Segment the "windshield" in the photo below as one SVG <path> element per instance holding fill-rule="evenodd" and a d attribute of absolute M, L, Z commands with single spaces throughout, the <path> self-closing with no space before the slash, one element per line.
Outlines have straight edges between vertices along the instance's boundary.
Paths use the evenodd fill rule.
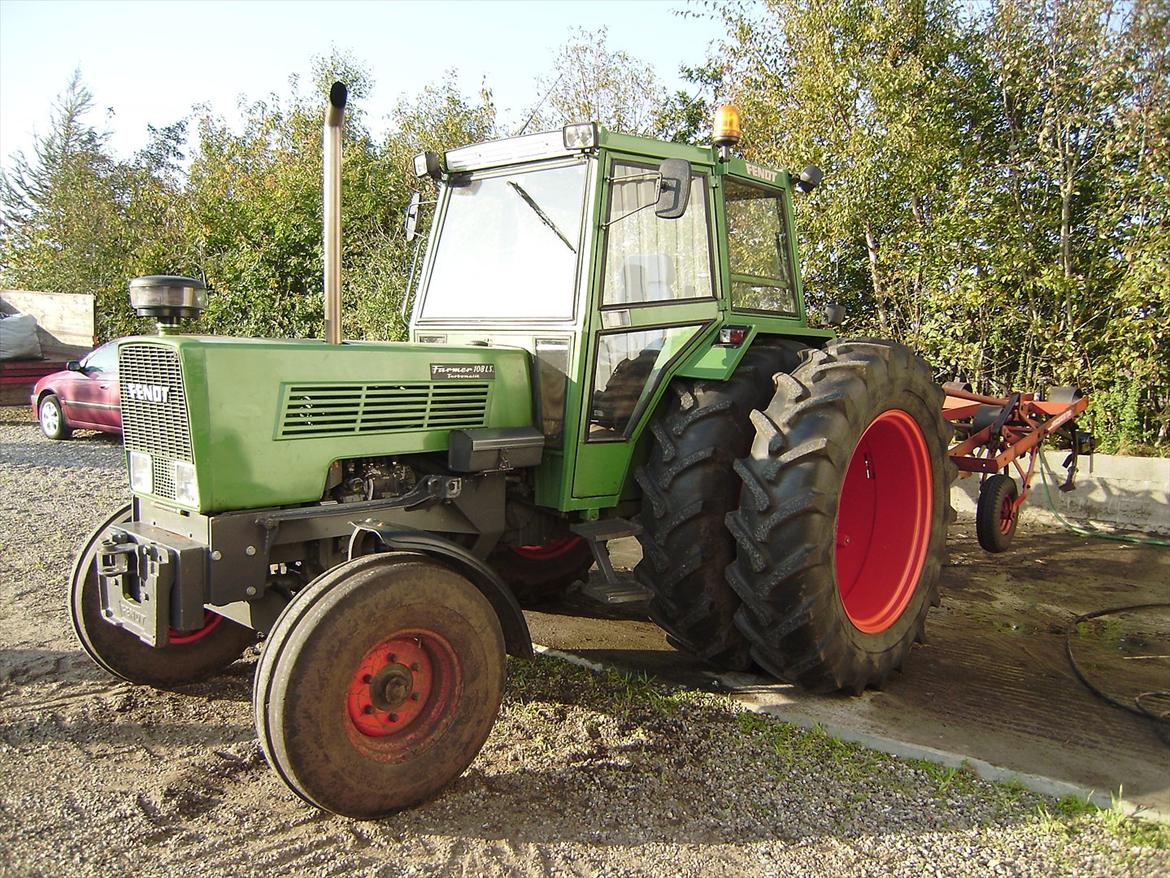
<path fill-rule="evenodd" d="M 583 206 L 586 165 L 582 161 L 571 165 L 484 176 L 450 188 L 447 209 L 438 240 L 422 311 L 422 318 L 505 318 L 568 319 L 572 317 Z"/>

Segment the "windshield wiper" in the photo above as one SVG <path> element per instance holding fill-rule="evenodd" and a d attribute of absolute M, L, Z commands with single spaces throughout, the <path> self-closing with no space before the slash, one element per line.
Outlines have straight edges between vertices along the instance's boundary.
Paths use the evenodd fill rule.
<path fill-rule="evenodd" d="M 518 194 L 533 210 L 544 224 L 554 232 L 565 244 L 574 253 L 578 252 L 570 241 L 535 201 L 526 190 L 517 183 L 513 181 L 509 180 L 508 185 L 512 187 Z"/>

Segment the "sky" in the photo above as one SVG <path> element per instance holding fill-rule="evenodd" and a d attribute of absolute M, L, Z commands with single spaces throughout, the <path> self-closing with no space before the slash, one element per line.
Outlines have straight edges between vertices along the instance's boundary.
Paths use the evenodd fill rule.
<path fill-rule="evenodd" d="M 0 165 L 8 169 L 17 149 L 31 155 L 34 134 L 48 131 L 54 99 L 63 92 L 75 68 L 95 98 L 90 123 L 110 133 L 109 147 L 117 158 L 127 158 L 146 143 L 147 125 L 166 126 L 190 114 L 193 104 L 205 102 L 229 120 L 236 121 L 238 100 L 290 94 L 289 75 L 308 76 L 312 58 L 338 48 L 369 68 L 376 86 L 364 105 L 368 125 L 376 135 L 386 129 L 382 121 L 401 97 L 414 95 L 453 68 L 464 93 L 472 97 L 485 82 L 492 90 L 502 125 L 517 125 L 538 100 L 537 77 L 551 78 L 555 52 L 576 25 L 592 31 L 606 25 L 610 51 L 621 49 L 653 65 L 667 87 L 682 87 L 678 66 L 702 62 L 722 29 L 713 19 L 677 14 L 699 8 L 685 0 L 464 0 L 457 2 L 313 2 L 309 0 L 101 2 L 0 0 Z"/>

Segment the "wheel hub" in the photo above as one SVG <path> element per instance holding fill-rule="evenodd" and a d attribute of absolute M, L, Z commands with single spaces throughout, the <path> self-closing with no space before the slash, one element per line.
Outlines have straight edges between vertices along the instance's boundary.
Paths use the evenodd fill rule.
<path fill-rule="evenodd" d="M 434 734 L 444 726 L 461 688 L 460 667 L 452 648 L 445 638 L 431 631 L 410 631 L 396 633 L 367 651 L 353 675 L 347 692 L 346 711 L 354 730 L 366 738 L 382 739 L 382 748 L 390 750 L 407 747 Z"/>
<path fill-rule="evenodd" d="M 376 710 L 390 711 L 398 707 L 413 693 L 413 679 L 410 669 L 399 663 L 392 663 L 385 666 L 373 679 L 369 685 L 371 701 Z"/>

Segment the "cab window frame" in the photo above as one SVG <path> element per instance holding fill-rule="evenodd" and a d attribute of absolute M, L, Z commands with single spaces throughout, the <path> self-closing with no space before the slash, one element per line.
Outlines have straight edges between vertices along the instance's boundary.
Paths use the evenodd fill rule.
<path fill-rule="evenodd" d="M 705 222 L 706 245 L 709 273 L 711 280 L 710 293 L 682 298 L 657 299 L 638 302 L 606 302 L 607 287 L 606 283 L 610 254 L 610 224 L 613 207 L 613 170 L 617 165 L 655 172 L 661 165 L 660 161 L 637 159 L 620 154 L 610 154 L 602 181 L 605 199 L 605 211 L 601 217 L 603 243 L 601 247 L 598 302 L 598 311 L 611 311 L 630 310 L 651 307 L 666 307 L 676 304 L 713 301 L 719 298 L 719 281 L 714 236 L 714 206 L 712 202 L 712 171 L 704 166 L 692 167 L 691 179 L 692 185 L 697 178 L 700 182 Z M 693 190 L 687 212 L 695 205 L 695 195 Z M 675 220 L 663 220 L 663 222 L 678 222 L 682 217 Z"/>
<path fill-rule="evenodd" d="M 784 189 L 758 181 L 726 175 L 721 182 L 724 222 L 727 228 L 728 292 L 728 301 L 733 312 L 796 319 L 800 319 L 800 298 L 798 289 L 793 250 L 792 227 L 783 197 Z M 736 271 L 732 261 L 732 238 L 729 208 L 736 201 L 728 197 L 728 186 L 758 191 L 775 203 L 783 245 L 783 278 L 775 278 Z M 753 308 L 736 302 L 736 284 L 744 284 L 786 291 L 791 304 L 791 309 L 765 308 Z"/>

